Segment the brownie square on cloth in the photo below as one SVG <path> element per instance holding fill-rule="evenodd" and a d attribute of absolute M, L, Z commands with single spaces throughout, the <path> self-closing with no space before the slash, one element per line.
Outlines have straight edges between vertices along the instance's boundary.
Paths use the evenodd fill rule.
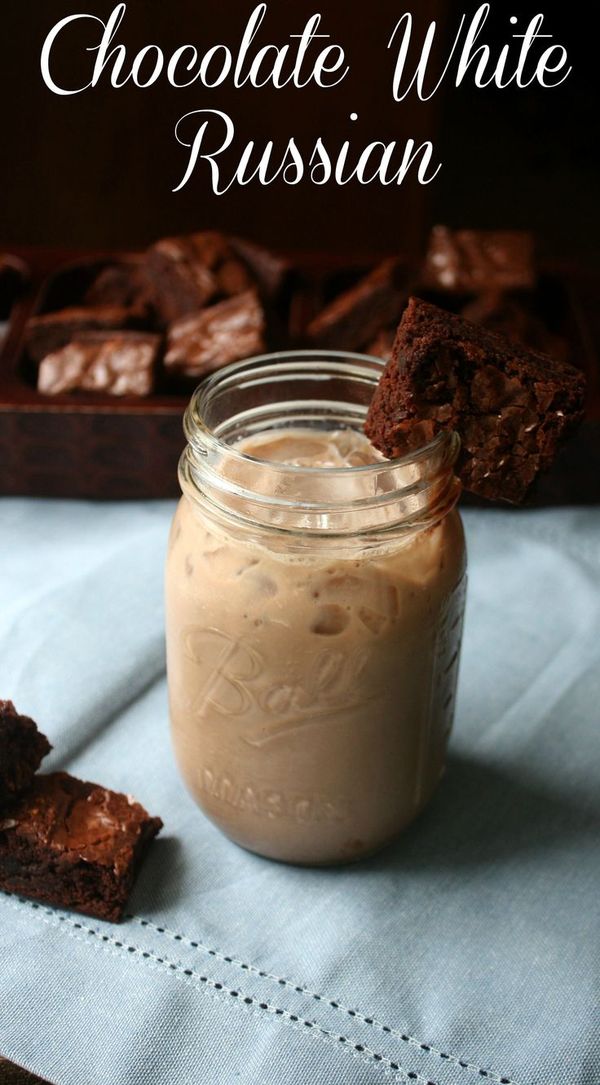
<path fill-rule="evenodd" d="M 0 1053 L 58 1085 L 377 1085 L 385 1080 L 456 1085 L 509 1082 L 513 1085 L 596 1085 L 600 1080 L 600 1039 L 598 1035 L 600 670 L 600 510 L 466 511 L 470 580 L 456 724 L 446 776 L 430 808 L 394 847 L 357 866 L 323 870 L 287 867 L 244 852 L 222 837 L 198 811 L 178 779 L 169 743 L 163 640 L 162 569 L 172 503 L 102 504 L 5 499 L 0 502 L 0 694 L 35 719 L 54 745 L 46 771 L 62 769 L 132 794 L 166 824 L 145 861 L 123 925 L 104 923 L 0 894 Z"/>

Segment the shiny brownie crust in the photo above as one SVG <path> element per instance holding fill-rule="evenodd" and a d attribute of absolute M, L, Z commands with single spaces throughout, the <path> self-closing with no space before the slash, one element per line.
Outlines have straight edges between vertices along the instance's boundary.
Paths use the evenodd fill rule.
<path fill-rule="evenodd" d="M 147 845 L 163 826 L 161 820 L 149 816 L 142 806 L 129 797 L 61 772 L 35 776 L 31 789 L 3 808 L 0 814 L 0 889 L 19 894 L 59 907 L 85 913 L 102 919 L 117 921 L 121 918 L 142 855 Z"/>

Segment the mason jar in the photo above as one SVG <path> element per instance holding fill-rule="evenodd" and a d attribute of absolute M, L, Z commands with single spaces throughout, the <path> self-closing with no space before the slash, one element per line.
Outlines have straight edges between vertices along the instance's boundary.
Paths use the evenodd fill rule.
<path fill-rule="evenodd" d="M 185 415 L 186 446 L 178 472 L 183 494 L 172 524 L 166 570 L 167 656 L 172 741 L 183 780 L 202 811 L 233 841 L 267 857 L 302 864 L 326 864 L 353 861 L 382 847 L 404 829 L 428 802 L 443 772 L 448 738 L 453 720 L 465 592 L 464 534 L 456 505 L 460 487 L 453 470 L 458 448 L 458 436 L 447 432 L 407 457 L 386 461 L 363 436 L 364 419 L 383 364 L 370 356 L 322 351 L 267 355 L 231 365 L 213 374 L 195 391 Z"/>

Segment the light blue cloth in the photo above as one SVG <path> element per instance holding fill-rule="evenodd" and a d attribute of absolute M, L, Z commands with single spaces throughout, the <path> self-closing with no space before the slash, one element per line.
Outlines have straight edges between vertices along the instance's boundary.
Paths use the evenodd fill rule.
<path fill-rule="evenodd" d="M 469 511 L 465 516 L 470 554 L 470 584 L 457 720 L 448 773 L 430 809 L 395 847 L 360 866 L 329 870 L 298 869 L 261 860 L 229 843 L 202 817 L 180 784 L 170 750 L 163 657 L 162 566 L 172 503 L 95 504 L 11 499 L 0 502 L 0 693 L 36 719 L 56 746 L 47 764 L 131 793 L 165 821 L 164 833 L 153 846 L 131 900 L 132 917 L 119 927 L 0 896 L 0 1053 L 60 1085 L 376 1085 L 384 1079 L 464 1085 L 508 1079 L 519 1085 L 597 1085 L 600 1081 L 600 1039 L 598 1034 L 600 674 L 600 509 L 524 512 Z"/>

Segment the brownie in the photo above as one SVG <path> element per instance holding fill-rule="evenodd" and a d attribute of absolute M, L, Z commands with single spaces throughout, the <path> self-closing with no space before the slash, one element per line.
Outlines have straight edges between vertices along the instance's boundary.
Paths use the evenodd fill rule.
<path fill-rule="evenodd" d="M 60 349 L 83 332 L 119 330 L 141 327 L 142 319 L 138 312 L 121 305 L 109 305 L 92 307 L 72 307 L 30 318 L 26 326 L 25 338 L 27 350 L 32 359 L 39 362 L 47 355 Z"/>
<path fill-rule="evenodd" d="M 392 356 L 376 389 L 364 428 L 375 447 L 389 458 L 404 454 L 432 439 L 442 429 L 458 430 L 462 444 L 456 471 L 467 490 L 488 498 L 521 503 L 540 471 L 550 466 L 559 444 L 582 418 L 586 380 L 576 368 L 510 342 L 506 338 L 416 298 L 411 298 L 398 328 Z"/>
<path fill-rule="evenodd" d="M 259 298 L 253 290 L 208 307 L 197 314 L 185 317 L 173 323 L 168 330 L 167 345 L 164 361 L 166 369 L 191 377 L 203 376 L 231 362 L 261 353 L 265 348 L 265 317 Z"/>
<path fill-rule="evenodd" d="M 457 294 L 466 294 L 520 288 L 533 288 L 536 280 L 533 239 L 530 233 L 523 231 L 501 230 L 452 230 L 444 226 L 435 226 L 431 232 L 425 260 L 420 273 L 419 283 L 421 287 L 432 290 Z"/>
<path fill-rule="evenodd" d="M 101 333 L 83 333 L 61 348 L 45 356 L 39 365 L 37 387 L 41 393 L 48 395 L 74 391 L 97 391 L 117 396 L 128 395 L 144 396 L 152 392 L 160 343 L 160 336 L 149 333 L 122 331 Z"/>
<path fill-rule="evenodd" d="M 131 257 L 131 259 L 106 265 L 96 276 L 84 296 L 84 304 L 92 308 L 116 306 L 139 313 L 140 318 L 151 319 L 151 309 L 148 284 L 145 279 L 141 262 Z"/>
<path fill-rule="evenodd" d="M 532 297 L 525 294 L 516 294 L 497 292 L 481 293 L 466 304 L 460 311 L 461 316 L 476 323 L 480 323 L 491 330 L 504 334 L 510 339 L 538 352 L 544 353 L 563 361 L 568 361 L 568 345 L 565 339 L 552 333 L 537 313 Z"/>
<path fill-rule="evenodd" d="M 307 328 L 307 337 L 313 345 L 324 349 L 357 350 L 369 343 L 388 325 L 397 323 L 406 297 L 401 266 L 396 259 L 392 258 L 381 263 L 369 274 L 361 279 L 354 287 L 338 296 L 311 321 Z"/>
<path fill-rule="evenodd" d="M 244 263 L 262 296 L 268 300 L 275 300 L 279 295 L 290 274 L 290 265 L 288 261 L 251 241 L 237 237 L 231 235 L 229 242 L 234 253 Z"/>
<path fill-rule="evenodd" d="M 139 863 L 148 844 L 163 826 L 161 820 L 149 816 L 142 806 L 128 796 L 111 791 L 94 783 L 79 780 L 63 772 L 36 776 L 30 789 L 4 808 L 0 816 L 0 889 L 19 894 L 62 908 L 70 909 L 115 922 L 121 918 Z"/>
<path fill-rule="evenodd" d="M 31 718 L 18 714 L 14 705 L 10 700 L 0 700 L 0 807 L 29 786 L 42 760 L 50 750 L 51 746 L 46 736 L 39 731 L 35 722 Z"/>
<path fill-rule="evenodd" d="M 151 289 L 153 303 L 164 323 L 169 324 L 188 314 L 196 313 L 209 302 L 242 293 L 252 285 L 252 279 L 244 263 L 236 254 L 224 235 L 215 231 L 206 231 L 185 236 L 162 239 L 148 250 L 145 265 L 145 273 Z"/>

